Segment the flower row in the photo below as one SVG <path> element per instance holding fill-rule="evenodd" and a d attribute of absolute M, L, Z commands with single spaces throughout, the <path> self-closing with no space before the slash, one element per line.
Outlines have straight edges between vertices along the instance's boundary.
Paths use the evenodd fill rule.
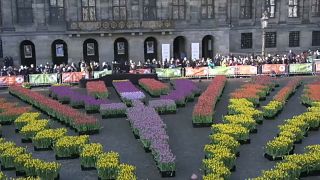
<path fill-rule="evenodd" d="M 195 124 L 212 124 L 213 122 L 213 117 L 215 106 L 218 100 L 221 95 L 225 85 L 226 81 L 226 77 L 224 76 L 216 76 L 212 81 L 204 93 L 199 97 L 198 101 L 193 110 L 192 122 Z"/>
<path fill-rule="evenodd" d="M 127 109 L 127 116 L 132 128 L 133 132 L 137 138 L 139 137 L 141 142 L 143 146 L 147 152 L 151 150 L 153 157 L 156 162 L 159 169 L 163 176 L 165 175 L 174 176 L 175 174 L 175 157 L 172 152 L 169 145 L 169 138 L 165 130 L 166 126 L 154 108 L 148 107 L 141 104 L 137 103 L 137 105 L 131 108 Z"/>
<path fill-rule="evenodd" d="M 168 94 L 170 89 L 169 90 L 169 86 L 157 80 L 149 78 L 143 78 L 139 80 L 139 85 L 145 90 L 153 96 L 159 97 L 159 96 L 164 94 Z"/>
<path fill-rule="evenodd" d="M 12 103 L 6 102 L 6 100 L 2 98 L 0 98 L 0 124 L 6 125 L 9 124 L 13 123 L 14 120 L 20 115 L 30 110 L 32 108 L 26 107 L 17 107 L 17 105 L 16 103 Z"/>
<path fill-rule="evenodd" d="M 312 106 L 312 103 L 316 102 L 320 102 L 320 81 L 318 81 L 313 83 L 312 83 L 305 86 L 304 93 L 301 99 L 303 104 L 305 104 L 309 106 Z"/>
<path fill-rule="evenodd" d="M 253 179 L 252 180 L 276 179 L 299 179 L 300 177 L 304 177 L 320 171 L 320 145 L 310 145 L 312 146 L 307 146 L 305 149 L 306 152 L 302 154 L 296 154 L 285 156 L 283 161 L 277 163 L 271 170 L 263 171 L 261 176 Z"/>
<path fill-rule="evenodd" d="M 108 90 L 104 82 L 105 81 L 90 81 L 86 83 L 86 87 L 88 94 L 94 97 L 99 99 L 103 99 L 108 98 L 109 95 Z"/>
<path fill-rule="evenodd" d="M 37 176 L 41 179 L 45 179 L 52 180 L 56 179 L 58 177 L 61 165 L 59 163 L 53 162 L 46 162 L 39 159 L 37 159 L 33 158 L 31 154 L 26 152 L 26 148 L 21 147 L 17 147 L 14 142 L 7 141 L 4 139 L 0 139 L 0 159 L 2 167 L 5 169 L 15 168 L 16 171 L 20 173 L 25 173 L 27 177 L 28 176 Z"/>
<path fill-rule="evenodd" d="M 24 101 L 25 101 L 37 107 L 45 112 L 51 116 L 56 118 L 62 122 L 63 122 L 69 125 L 74 128 L 80 133 L 86 133 L 100 130 L 100 125 L 97 119 L 96 119 L 71 108 L 67 106 L 63 105 L 58 102 L 47 97 L 37 92 L 32 91 L 21 87 L 15 86 L 13 86 L 9 88 L 9 92 L 14 95 L 15 95 Z"/>
<path fill-rule="evenodd" d="M 87 112 L 99 112 L 100 106 L 102 104 L 106 104 L 110 103 L 108 100 L 104 99 L 97 99 L 93 97 L 88 95 L 84 95 L 73 90 L 69 87 L 65 86 L 54 86 L 49 89 L 50 96 L 55 99 L 59 100 L 59 102 L 66 104 L 70 104 L 71 106 L 75 108 L 79 108 L 84 107 Z"/>
<path fill-rule="evenodd" d="M 291 119 L 286 120 L 284 124 L 279 126 L 278 125 L 279 129 L 278 137 L 276 137 L 272 140 L 268 142 L 265 148 L 265 152 L 268 157 L 266 158 L 271 157 L 268 159 L 279 159 L 292 152 L 294 148 L 294 143 L 298 143 L 301 142 L 304 137 L 310 129 L 318 129 L 320 124 L 320 116 L 319 112 L 310 111 L 312 112 L 307 112 L 297 116 L 295 116 Z"/>
<path fill-rule="evenodd" d="M 198 88 L 195 83 L 190 80 L 186 79 L 177 79 L 171 82 L 173 84 L 174 88 L 168 95 L 164 95 L 159 98 L 164 99 L 169 99 L 174 100 L 177 105 L 178 106 L 182 107 L 186 105 L 186 102 L 191 101 L 193 101 L 195 97 L 196 96 L 200 94 L 200 90 Z"/>
<path fill-rule="evenodd" d="M 280 90 L 273 98 L 273 100 L 269 102 L 266 106 L 263 106 L 263 109 L 264 117 L 269 118 L 271 118 L 275 116 L 278 112 L 282 110 L 287 100 L 295 91 L 301 84 L 301 78 L 297 78 L 290 80 L 287 85 Z"/>
<path fill-rule="evenodd" d="M 229 115 L 236 115 L 241 116 L 241 115 L 245 116 L 249 116 L 249 117 L 254 119 L 257 123 L 261 124 L 263 121 L 263 113 L 259 110 L 255 109 L 254 103 L 251 101 L 245 98 L 240 98 L 242 99 L 230 99 L 230 102 L 228 106 L 228 111 Z"/>
<path fill-rule="evenodd" d="M 144 101 L 146 97 L 143 92 L 136 88 L 132 82 L 128 80 L 125 80 L 121 81 L 113 81 L 113 85 L 120 97 L 122 101 L 128 105 L 129 106 L 131 106 L 133 100 L 139 100 Z"/>
<path fill-rule="evenodd" d="M 153 108 L 160 114 L 171 114 L 176 113 L 177 109 L 177 107 L 175 101 L 170 99 L 160 99 L 158 100 L 150 100 L 148 106 Z"/>

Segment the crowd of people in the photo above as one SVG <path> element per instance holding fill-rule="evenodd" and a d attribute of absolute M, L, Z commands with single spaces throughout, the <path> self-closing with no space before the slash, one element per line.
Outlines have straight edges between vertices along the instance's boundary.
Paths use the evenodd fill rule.
<path fill-rule="evenodd" d="M 306 63 L 311 63 L 315 59 L 320 59 L 320 50 L 312 51 L 305 51 L 299 54 L 295 54 L 291 49 L 287 54 L 275 54 L 273 55 L 269 54 L 264 57 L 257 55 L 256 57 L 255 55 L 237 56 L 232 54 L 224 56 L 220 54 L 216 54 L 213 58 L 190 59 L 184 58 L 182 60 L 173 58 L 169 60 L 159 61 L 155 59 L 151 60 L 141 61 L 135 62 L 131 60 L 127 63 L 126 61 L 124 66 L 131 70 L 147 68 L 153 69 L 158 68 L 163 68 L 204 67 L 224 66 L 247 65 L 259 66 L 265 64 L 283 64 Z M 118 62 L 114 61 L 111 63 L 107 62 L 103 62 L 101 65 L 97 62 L 93 62 L 87 63 L 84 61 L 80 61 L 76 64 L 77 63 L 54 65 L 49 63 L 43 64 L 36 66 L 32 64 L 29 66 L 22 66 L 18 67 L 14 66 L 12 58 L 6 57 L 3 61 L 3 66 L 0 67 L 0 76 L 26 75 L 31 74 L 53 73 L 74 72 L 78 72 L 89 71 L 87 72 L 106 70 L 113 70 L 113 68 Z"/>

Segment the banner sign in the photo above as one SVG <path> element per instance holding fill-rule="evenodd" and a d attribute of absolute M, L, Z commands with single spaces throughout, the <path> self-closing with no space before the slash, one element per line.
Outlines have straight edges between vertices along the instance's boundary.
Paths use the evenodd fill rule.
<path fill-rule="evenodd" d="M 320 62 L 316 62 L 315 65 L 315 70 L 316 72 L 320 72 Z"/>
<path fill-rule="evenodd" d="M 233 66 L 235 69 L 235 74 L 240 75 L 256 75 L 257 73 L 257 68 L 256 66 L 244 65 L 241 65 L 237 66 Z"/>
<path fill-rule="evenodd" d="M 188 77 L 194 77 L 207 76 L 208 74 L 208 67 L 200 67 L 194 68 L 190 67 L 186 67 L 185 70 L 186 70 L 185 72 L 185 76 Z"/>
<path fill-rule="evenodd" d="M 83 72 L 72 72 L 68 73 L 62 73 L 62 83 L 76 83 L 80 81 L 85 75 L 85 73 Z"/>
<path fill-rule="evenodd" d="M 227 76 L 230 75 L 234 75 L 235 73 L 235 67 L 233 66 L 226 67 L 224 66 L 215 66 L 215 67 L 211 69 L 211 68 L 208 69 L 209 73 L 209 76 L 225 75 Z"/>
<path fill-rule="evenodd" d="M 22 76 L 0 76 L 0 87 L 3 87 L 15 85 L 21 85 L 24 81 L 24 77 Z"/>
<path fill-rule="evenodd" d="M 58 77 L 56 73 L 54 74 L 30 74 L 29 77 L 29 82 L 32 84 L 54 84 L 58 83 Z"/>
<path fill-rule="evenodd" d="M 101 71 L 94 71 L 93 75 L 94 73 L 94 79 L 96 79 L 107 75 L 111 75 L 112 74 L 112 70 L 105 70 Z"/>
<path fill-rule="evenodd" d="M 290 64 L 289 67 L 289 72 L 292 73 L 298 74 L 300 73 L 304 74 L 305 73 L 312 73 L 312 63 L 306 63 L 304 64 Z"/>
<path fill-rule="evenodd" d="M 181 74 L 181 68 L 165 69 L 160 68 L 156 68 L 156 72 L 159 78 L 168 78 L 179 77 L 183 76 Z"/>
<path fill-rule="evenodd" d="M 262 65 L 262 73 L 265 74 L 284 74 L 286 71 L 286 65 L 284 64 L 266 64 Z"/>
<path fill-rule="evenodd" d="M 133 70 L 130 70 L 129 73 L 134 74 L 151 74 L 151 69 L 137 69 Z"/>
<path fill-rule="evenodd" d="M 191 45 L 192 59 L 200 59 L 200 47 L 199 43 L 192 43 Z"/>
<path fill-rule="evenodd" d="M 169 62 L 170 58 L 170 44 L 162 44 L 162 61 L 165 61 L 167 59 Z"/>

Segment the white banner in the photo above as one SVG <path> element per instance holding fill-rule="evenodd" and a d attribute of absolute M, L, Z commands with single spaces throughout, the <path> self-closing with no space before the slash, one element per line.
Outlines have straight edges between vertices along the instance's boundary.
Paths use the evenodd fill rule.
<path fill-rule="evenodd" d="M 200 59 L 200 47 L 199 43 L 192 43 L 191 46 L 192 55 L 192 59 Z"/>
<path fill-rule="evenodd" d="M 162 44 L 162 60 L 163 62 L 166 58 L 168 62 L 170 59 L 170 44 Z"/>

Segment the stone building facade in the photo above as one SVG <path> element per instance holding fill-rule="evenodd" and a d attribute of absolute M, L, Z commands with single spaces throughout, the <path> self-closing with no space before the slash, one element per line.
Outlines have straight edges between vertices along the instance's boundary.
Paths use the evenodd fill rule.
<path fill-rule="evenodd" d="M 9 56 L 13 57 L 16 64 L 24 64 L 24 65 L 49 63 L 76 62 L 80 60 L 111 61 L 115 60 L 122 61 L 130 59 L 135 61 L 155 58 L 162 59 L 166 56 L 181 58 L 185 57 L 190 58 L 194 55 L 201 57 L 212 57 L 217 53 L 225 54 L 230 53 L 244 54 L 253 53 L 261 53 L 262 40 L 261 18 L 263 12 L 268 12 L 269 24 L 266 30 L 266 53 L 285 52 L 291 49 L 297 51 L 320 48 L 320 0 L 0 0 L 0 57 Z"/>

